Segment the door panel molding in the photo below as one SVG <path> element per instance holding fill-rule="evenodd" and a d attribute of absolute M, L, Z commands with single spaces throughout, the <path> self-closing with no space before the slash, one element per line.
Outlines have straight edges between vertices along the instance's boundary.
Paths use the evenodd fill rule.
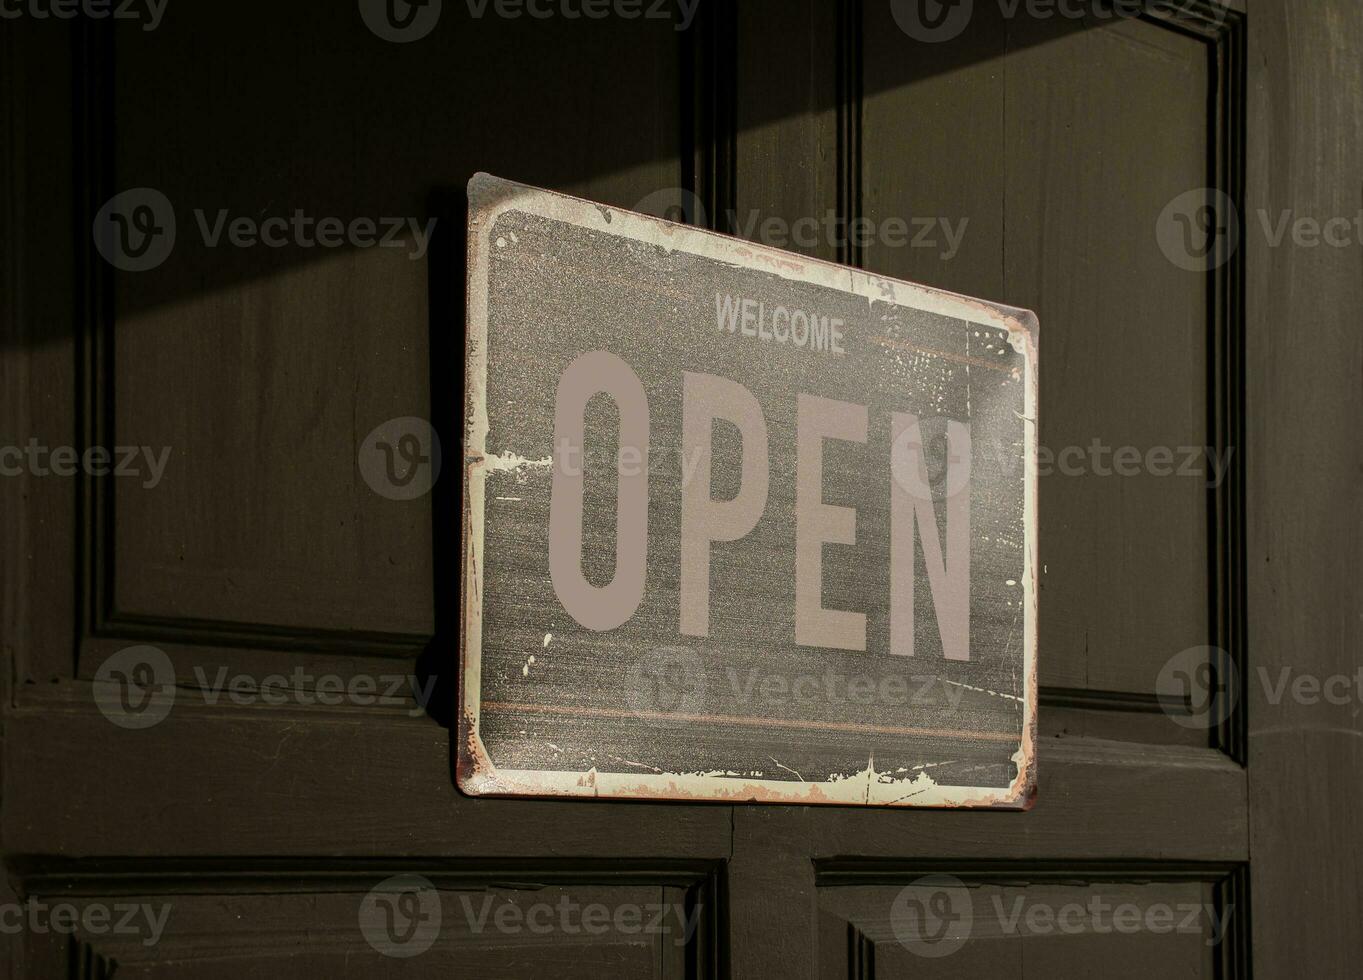
<path fill-rule="evenodd" d="M 384 964 L 367 944 L 359 924 L 360 903 L 368 891 L 393 875 L 421 875 L 452 906 L 451 892 L 523 897 L 524 902 L 549 902 L 552 897 L 573 895 L 609 904 L 613 897 L 635 906 L 658 900 L 677 906 L 698 925 L 685 944 L 669 942 L 670 934 L 650 940 L 669 961 L 665 977 L 723 977 L 726 910 L 722 863 L 699 860 L 609 862 L 567 859 L 467 860 L 415 857 L 400 859 L 142 859 L 20 859 L 11 864 L 19 895 L 81 906 L 92 903 L 113 906 L 132 898 L 168 907 L 163 941 L 149 949 L 138 938 L 110 937 L 31 942 L 24 958 L 36 976 L 110 977 L 121 967 L 181 970 L 190 962 L 200 969 L 238 962 L 346 954 Z M 449 918 L 448 910 L 433 947 L 434 956 L 472 953 L 477 945 L 523 950 L 550 957 L 575 948 L 581 956 L 603 956 L 602 950 L 651 942 L 646 933 L 557 931 L 542 936 L 523 926 L 503 935 L 492 920 L 478 925 Z M 412 965 L 433 967 L 430 954 Z M 335 905 L 329 917 L 313 906 Z"/>
<path fill-rule="evenodd" d="M 691 30 L 680 33 L 680 52 L 682 105 L 681 186 L 693 194 L 705 211 L 705 227 L 725 233 L 735 234 L 728 217 L 735 205 L 737 178 L 736 158 L 738 81 L 737 76 L 738 48 L 738 6 L 702 0 Z M 687 215 L 696 224 L 697 215 Z"/>
<path fill-rule="evenodd" d="M 1248 665 L 1245 571 L 1246 533 L 1244 420 L 1246 416 L 1244 347 L 1246 331 L 1244 291 L 1244 248 L 1239 248 L 1222 267 L 1206 273 L 1209 298 L 1208 321 L 1207 428 L 1210 446 L 1219 454 L 1230 452 L 1230 470 L 1219 486 L 1208 490 L 1209 560 L 1208 576 L 1212 631 L 1207 643 L 1227 651 L 1240 679 L 1239 703 L 1243 708 Z M 1207 163 L 1206 186 L 1223 192 L 1243 215 L 1246 147 L 1245 14 L 1210 0 L 1154 4 L 1140 19 L 1197 39 L 1206 45 L 1212 89 L 1208 98 L 1209 157 Z M 1154 692 L 1120 692 L 1042 685 L 1042 707 L 1145 712 L 1163 712 L 1160 696 Z M 1246 712 L 1240 709 L 1211 731 L 1211 743 L 1243 766 L 1247 756 Z"/>
<path fill-rule="evenodd" d="M 117 385 L 114 356 L 116 338 L 114 274 L 97 252 L 90 232 L 96 213 L 117 188 L 115 168 L 117 82 L 115 33 L 112 22 L 85 18 L 72 27 L 75 109 L 71 158 L 76 162 L 73 243 L 77 337 L 75 373 L 79 398 L 77 446 L 116 446 L 113 419 Z M 77 478 L 78 514 L 77 520 L 78 570 L 76 603 L 79 641 L 74 676 L 91 677 L 98 665 L 89 654 L 103 647 L 102 640 L 160 644 L 173 652 L 203 647 L 312 652 L 413 660 L 424 649 L 432 634 L 303 627 L 169 616 L 135 615 L 119 611 L 113 602 L 116 547 L 113 480 L 84 474 Z"/>
<path fill-rule="evenodd" d="M 989 885 L 1018 890 L 1047 882 L 1078 887 L 1105 885 L 1147 886 L 1162 883 L 1201 883 L 1208 886 L 1217 919 L 1226 923 L 1225 935 L 1211 949 L 1210 979 L 1219 980 L 1248 980 L 1250 974 L 1248 955 L 1251 922 L 1248 898 L 1248 865 L 1243 863 L 1156 861 L 1078 861 L 982 860 L 899 862 L 892 859 L 877 861 L 835 859 L 815 861 L 815 881 L 820 890 L 872 886 L 902 888 L 927 875 L 950 875 L 967 887 Z M 819 955 L 826 971 L 835 961 L 841 962 L 839 940 L 845 934 L 846 976 L 854 978 L 875 978 L 876 944 L 871 932 L 884 933 L 883 921 L 873 930 L 854 915 L 848 916 L 822 907 Z"/>
<path fill-rule="evenodd" d="M 835 155 L 837 163 L 837 214 L 846 229 L 863 216 L 862 109 L 865 96 L 864 21 L 862 0 L 837 0 L 837 31 L 835 39 L 837 71 L 836 104 L 837 145 Z M 860 269 L 865 267 L 864 246 L 850 234 L 840 243 L 836 261 Z"/>
<path fill-rule="evenodd" d="M 72 676 L 91 678 L 102 656 L 115 644 L 153 643 L 172 655 L 180 683 L 192 684 L 192 668 L 229 663 L 233 668 L 268 673 L 272 653 L 321 655 L 344 675 L 370 670 L 388 660 L 413 662 L 443 634 L 438 623 L 433 630 L 397 631 L 282 624 L 189 616 L 137 614 L 117 608 L 115 583 L 117 547 L 113 480 L 80 477 L 75 525 L 77 637 Z M 69 155 L 81 165 L 74 179 L 78 198 L 73 230 L 77 336 L 75 373 L 79 404 L 76 445 L 112 444 L 116 388 L 113 274 L 94 249 L 89 230 L 94 215 L 115 189 L 116 43 L 109 23 L 86 20 L 73 31 L 72 81 L 78 104 Z M 685 178 L 709 203 L 711 216 L 723 215 L 732 207 L 734 116 L 732 6 L 702 3 L 696 30 L 677 33 L 678 72 L 686 80 L 676 116 L 681 120 L 679 167 Z M 447 348 L 448 322 L 431 321 L 432 374 L 449 368 L 434 355 Z M 441 220 L 462 219 L 462 208 L 456 208 L 437 189 Z M 447 530 L 458 526 L 439 513 L 432 514 L 433 530 Z M 456 545 L 436 539 L 435 547 L 457 553 Z M 437 493 L 431 500 L 437 510 L 449 495 Z M 447 579 L 437 558 L 436 585 Z M 428 262 L 452 250 L 433 248 Z M 446 468 L 445 484 L 454 479 L 454 465 Z M 437 387 L 432 384 L 432 408 L 438 408 Z M 432 296 L 441 288 L 432 276 Z"/>

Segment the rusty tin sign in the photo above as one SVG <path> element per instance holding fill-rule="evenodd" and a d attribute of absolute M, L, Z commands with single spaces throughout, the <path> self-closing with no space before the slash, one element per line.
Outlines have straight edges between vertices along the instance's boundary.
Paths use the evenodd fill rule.
<path fill-rule="evenodd" d="M 1035 792 L 1037 587 L 1036 576 L 1037 321 L 1031 313 L 874 275 L 636 213 L 479 175 L 469 184 L 462 673 L 456 780 L 470 794 L 901 806 L 1026 808 Z"/>

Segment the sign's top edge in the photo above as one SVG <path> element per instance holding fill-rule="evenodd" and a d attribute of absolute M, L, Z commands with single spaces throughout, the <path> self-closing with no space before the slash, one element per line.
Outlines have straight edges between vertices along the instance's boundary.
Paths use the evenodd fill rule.
<path fill-rule="evenodd" d="M 502 178 L 482 171 L 473 174 L 467 185 L 470 232 L 478 225 L 488 225 L 505 211 L 519 209 L 558 212 L 553 215 L 584 224 L 601 226 L 600 230 L 622 235 L 648 237 L 647 228 L 655 228 L 654 237 L 662 237 L 660 244 L 721 259 L 738 260 L 749 266 L 765 265 L 775 274 L 846 290 L 874 299 L 927 310 L 1008 331 L 1014 347 L 1035 363 L 1039 339 L 1039 321 L 1034 311 L 914 282 L 881 275 L 710 230 Z M 613 226 L 614 216 L 626 218 L 621 227 Z"/>

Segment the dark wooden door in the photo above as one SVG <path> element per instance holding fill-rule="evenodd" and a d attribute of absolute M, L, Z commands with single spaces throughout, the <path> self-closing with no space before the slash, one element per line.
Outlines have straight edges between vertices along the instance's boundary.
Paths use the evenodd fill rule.
<path fill-rule="evenodd" d="M 1136 16 L 1033 4 L 755 0 L 732 4 L 287 4 L 246 1 L 47 16 L 46 4 L 10 5 L 0 26 L 0 93 L 4 106 L 2 435 L 4 728 L 0 831 L 9 884 L 0 924 L 12 976 L 538 976 L 1034 976 L 1341 977 L 1356 973 L 1359 864 L 1350 815 L 1359 802 L 1358 697 L 1275 696 L 1280 677 L 1351 675 L 1360 645 L 1359 248 L 1269 235 L 1281 213 L 1323 221 L 1359 212 L 1361 11 L 1346 1 L 1174 2 Z M 459 604 L 464 185 L 475 170 L 732 231 L 871 270 L 1036 310 L 1041 326 L 1041 442 L 1054 455 L 1041 480 L 1040 799 L 1029 813 L 468 799 L 455 790 L 451 758 Z M 952 946 L 910 941 L 948 922 Z M 1137 909 L 1135 928 L 1112 927 L 1115 906 Z"/>

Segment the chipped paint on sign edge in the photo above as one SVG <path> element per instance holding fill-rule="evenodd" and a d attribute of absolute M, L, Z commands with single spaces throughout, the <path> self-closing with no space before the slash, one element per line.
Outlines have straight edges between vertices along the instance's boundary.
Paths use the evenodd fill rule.
<path fill-rule="evenodd" d="M 1037 453 L 1039 321 L 1033 312 L 862 271 L 705 230 L 478 173 L 468 183 L 467 293 L 463 524 L 466 545 L 462 565 L 460 701 L 455 767 L 458 789 L 472 796 L 550 796 L 658 800 L 971 808 L 1031 809 L 1037 794 Z M 486 455 L 489 420 L 486 401 L 487 357 L 487 301 L 491 229 L 499 215 L 516 208 L 590 229 L 740 266 L 759 267 L 785 278 L 861 295 L 870 303 L 880 301 L 1007 331 L 1011 345 L 1024 356 L 1025 429 L 1023 722 L 1019 746 L 1012 758 L 1019 771 L 1007 788 L 941 786 L 934 782 L 907 796 L 881 800 L 918 779 L 875 780 L 874 759 L 863 772 L 841 780 L 802 783 L 698 773 L 641 774 L 498 769 L 480 735 L 482 590 L 485 488 L 488 471 L 500 464 Z"/>

